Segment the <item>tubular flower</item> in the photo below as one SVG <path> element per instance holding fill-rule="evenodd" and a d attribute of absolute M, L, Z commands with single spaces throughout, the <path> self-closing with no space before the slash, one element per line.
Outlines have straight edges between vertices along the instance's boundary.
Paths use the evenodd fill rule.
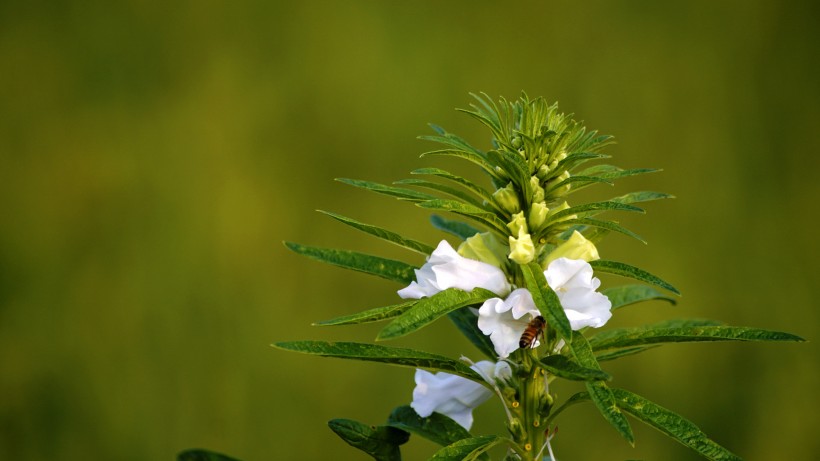
<path fill-rule="evenodd" d="M 439 372 L 434 374 L 417 368 L 415 376 L 416 385 L 413 391 L 413 400 L 410 406 L 422 417 L 428 417 L 434 412 L 440 413 L 449 417 L 466 429 L 469 430 L 473 422 L 472 410 L 492 396 L 492 391 L 481 384 L 462 377 L 443 372 Z M 496 364 L 489 361 L 480 361 L 471 367 L 486 379 L 495 379 Z"/>
<path fill-rule="evenodd" d="M 584 260 L 573 260 L 565 258 L 559 258 L 551 263 L 544 273 L 548 284 L 556 293 L 573 330 L 578 330 L 585 327 L 601 327 L 611 318 L 611 303 L 606 296 L 596 291 L 600 284 L 600 280 L 593 277 L 592 267 Z M 530 321 L 541 314 L 535 305 L 530 293 L 527 289 L 521 288 L 513 291 L 505 300 L 494 298 L 485 301 L 479 310 L 478 327 L 484 334 L 489 336 L 499 357 L 506 358 L 519 347 L 519 340 Z"/>
<path fill-rule="evenodd" d="M 399 297 L 417 299 L 430 296 L 449 288 L 456 288 L 466 291 L 470 291 L 478 287 L 486 289 L 502 296 L 509 293 L 510 287 L 505 274 L 501 269 L 491 264 L 463 257 L 456 252 L 446 240 L 442 240 L 423 266 L 415 271 L 417 281 L 398 291 Z"/>

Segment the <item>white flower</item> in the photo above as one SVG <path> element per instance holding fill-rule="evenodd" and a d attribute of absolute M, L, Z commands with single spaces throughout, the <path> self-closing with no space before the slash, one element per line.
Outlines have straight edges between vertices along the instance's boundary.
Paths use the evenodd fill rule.
<path fill-rule="evenodd" d="M 486 289 L 503 296 L 509 292 L 510 286 L 505 274 L 501 269 L 490 264 L 462 257 L 453 249 L 447 241 L 443 240 L 421 268 L 415 271 L 417 281 L 398 291 L 399 297 L 417 299 L 431 296 L 448 288 L 456 288 L 466 291 L 470 291 L 478 287 Z"/>
<path fill-rule="evenodd" d="M 593 269 L 585 260 L 573 260 L 565 258 L 560 258 L 550 263 L 544 274 L 548 284 L 556 293 L 573 330 L 578 330 L 585 327 L 601 327 L 611 318 L 611 303 L 606 296 L 595 291 L 600 285 L 600 280 L 593 277 Z M 507 299 L 493 298 L 485 301 L 479 310 L 478 328 L 485 334 L 489 336 L 499 357 L 506 358 L 519 347 L 519 340 L 530 321 L 540 314 L 528 290 L 522 288 L 514 290 Z"/>
<path fill-rule="evenodd" d="M 445 414 L 467 430 L 471 427 L 473 420 L 472 410 L 492 396 L 492 391 L 480 383 L 458 376 L 443 372 L 439 372 L 434 374 L 417 368 L 415 376 L 416 385 L 413 391 L 413 400 L 410 406 L 422 417 L 428 417 L 434 412 Z M 496 364 L 489 361 L 480 361 L 471 367 L 486 379 L 494 379 Z"/>

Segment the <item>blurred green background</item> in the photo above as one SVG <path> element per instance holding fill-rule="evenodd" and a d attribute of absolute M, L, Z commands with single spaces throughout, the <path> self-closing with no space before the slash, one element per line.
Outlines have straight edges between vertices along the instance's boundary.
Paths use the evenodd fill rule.
<path fill-rule="evenodd" d="M 415 139 L 433 121 L 486 148 L 489 133 L 453 108 L 467 106 L 470 90 L 516 98 L 521 91 L 546 98 L 619 142 L 607 150 L 621 167 L 660 167 L 665 172 L 594 189 L 598 200 L 641 188 L 671 192 L 677 200 L 648 204 L 647 216 L 623 216 L 622 222 L 649 240 L 648 246 L 615 235 L 599 247 L 603 256 L 643 267 L 674 283 L 685 294 L 677 308 L 654 302 L 620 311 L 608 326 L 627 326 L 680 317 L 711 317 L 731 323 L 791 331 L 813 341 L 805 344 L 704 344 L 669 346 L 606 365 L 615 382 L 691 418 L 716 440 L 748 459 L 819 459 L 818 306 L 811 294 L 818 275 L 817 211 L 820 104 L 819 17 L 817 2 L 501 2 L 354 2 L 91 2 L 5 1 L 0 10 L 0 460 L 171 460 L 182 448 L 207 447 L 251 461 L 291 459 L 366 459 L 332 435 L 324 423 L 337 416 L 379 424 L 394 406 L 410 402 L 413 370 L 287 354 L 268 347 L 273 340 L 320 339 L 372 340 L 379 325 L 320 330 L 310 322 L 395 302 L 398 285 L 315 263 L 286 251 L 281 240 L 354 249 L 421 263 L 419 258 L 337 224 L 313 210 L 331 210 L 435 244 L 444 236 L 430 227 L 422 210 L 334 182 L 335 176 L 390 182 L 421 166 L 439 166 L 478 178 L 471 166 L 417 156 L 433 146 Z M 560 459 L 699 459 L 696 455 L 636 421 L 637 448 L 630 448 L 589 405 L 576 407 L 561 420 L 555 446 Z M 478 358 L 445 321 L 395 344 Z M 493 401 L 476 410 L 476 432 L 501 432 L 502 410 Z M 425 459 L 435 447 L 415 437 L 407 447 L 406 459 Z M 565 397 L 575 386 L 558 388 Z"/>

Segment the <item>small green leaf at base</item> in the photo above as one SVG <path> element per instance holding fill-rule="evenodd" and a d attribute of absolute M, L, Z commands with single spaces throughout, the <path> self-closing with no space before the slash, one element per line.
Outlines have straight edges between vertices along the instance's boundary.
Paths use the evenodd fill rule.
<path fill-rule="evenodd" d="M 348 419 L 333 419 L 327 423 L 331 430 L 350 445 L 363 451 L 371 456 L 377 461 L 401 461 L 401 456 L 399 446 L 409 441 L 409 433 L 391 426 L 372 426 Z"/>
<path fill-rule="evenodd" d="M 237 459 L 229 456 L 203 449 L 189 449 L 178 454 L 177 461 L 240 461 Z"/>
<path fill-rule="evenodd" d="M 507 440 L 495 435 L 488 435 L 461 440 L 445 447 L 436 452 L 430 459 L 430 461 L 471 461 L 476 459 L 482 454 L 494 446 Z"/>
<path fill-rule="evenodd" d="M 599 369 L 584 367 L 562 355 L 550 355 L 535 363 L 556 376 L 571 380 L 580 381 L 592 381 L 603 380 L 607 381 L 611 380 L 611 376 L 607 373 Z"/>
<path fill-rule="evenodd" d="M 711 440 L 694 424 L 681 416 L 642 397 L 622 389 L 612 389 L 617 405 L 632 416 L 668 435 L 682 444 L 694 450 L 706 458 L 713 461 L 742 461 L 741 458 Z"/>
<path fill-rule="evenodd" d="M 485 355 L 489 358 L 495 361 L 497 357 L 493 344 L 489 336 L 483 334 L 477 324 L 478 315 L 469 307 L 463 307 L 447 314 L 449 318 L 463 335 Z"/>
<path fill-rule="evenodd" d="M 438 215 L 433 214 L 430 218 L 431 224 L 437 229 L 451 234 L 464 240 L 481 232 L 480 230 L 466 223 L 460 221 L 448 219 Z"/>
<path fill-rule="evenodd" d="M 443 446 L 447 446 L 460 440 L 472 437 L 470 433 L 452 419 L 440 413 L 434 412 L 429 417 L 422 417 L 417 414 L 415 410 L 406 405 L 395 408 L 389 416 L 387 424 L 393 427 L 418 435 Z"/>

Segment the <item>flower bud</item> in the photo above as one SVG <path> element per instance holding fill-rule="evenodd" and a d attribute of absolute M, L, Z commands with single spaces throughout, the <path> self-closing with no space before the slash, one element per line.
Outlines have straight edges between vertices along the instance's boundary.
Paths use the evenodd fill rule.
<path fill-rule="evenodd" d="M 539 230 L 543 225 L 546 219 L 549 209 L 544 202 L 532 203 L 528 219 L 529 228 L 534 231 Z"/>
<path fill-rule="evenodd" d="M 528 229 L 527 224 L 523 211 L 517 213 L 512 216 L 512 221 L 507 224 L 507 226 L 510 230 L 512 235 L 519 235 L 523 230 L 523 233 L 528 233 Z"/>
<path fill-rule="evenodd" d="M 532 176 L 530 180 L 530 185 L 533 192 L 532 198 L 531 202 L 544 202 L 544 190 L 540 183 L 540 179 L 536 176 Z"/>
<path fill-rule="evenodd" d="M 493 193 L 493 197 L 497 203 L 506 211 L 512 214 L 520 211 L 521 207 L 517 193 L 511 181 L 506 187 L 497 190 Z"/>
<path fill-rule="evenodd" d="M 515 238 L 511 236 L 509 237 L 510 251 L 509 258 L 519 264 L 523 265 L 527 264 L 533 260 L 535 256 L 535 247 L 532 241 L 530 234 L 523 231 L 523 228 L 519 233 L 519 237 Z"/>
<path fill-rule="evenodd" d="M 597 249 L 593 243 L 585 238 L 580 232 L 574 231 L 570 238 L 558 246 L 549 254 L 544 262 L 544 267 L 548 266 L 550 262 L 562 257 L 575 260 L 580 259 L 588 262 L 600 259 Z"/>
<path fill-rule="evenodd" d="M 498 239 L 493 233 L 485 232 L 473 236 L 466 239 L 458 248 L 457 253 L 463 257 L 491 264 L 502 269 L 506 263 L 506 258 L 507 248 Z"/>
<path fill-rule="evenodd" d="M 545 164 L 539 167 L 536 176 L 542 181 L 546 179 L 548 175 L 550 170 L 548 166 Z"/>

